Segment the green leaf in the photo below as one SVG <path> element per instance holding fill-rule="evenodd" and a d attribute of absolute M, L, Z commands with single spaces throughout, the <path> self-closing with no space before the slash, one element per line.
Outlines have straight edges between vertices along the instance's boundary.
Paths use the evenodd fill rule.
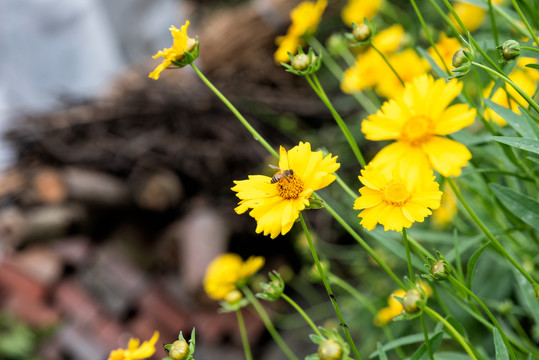
<path fill-rule="evenodd" d="M 526 64 L 525 67 L 527 67 L 539 70 L 539 64 Z"/>
<path fill-rule="evenodd" d="M 493 136 L 492 139 L 498 142 L 520 149 L 539 154 L 539 141 L 534 139 L 530 139 L 517 137 Z"/>
<path fill-rule="evenodd" d="M 418 334 L 407 335 L 389 342 L 383 345 L 383 350 L 386 351 L 405 345 L 417 343 L 424 341 L 424 333 L 416 333 Z M 369 359 L 378 356 L 379 351 L 375 351 L 369 355 Z M 443 339 L 451 339 L 449 335 L 444 332 Z M 433 337 L 434 333 L 432 332 L 428 334 L 429 338 Z M 463 328 L 460 325 L 459 328 Z"/>
<path fill-rule="evenodd" d="M 529 197 L 499 184 L 491 183 L 489 186 L 496 196 L 511 213 L 532 227 L 539 230 L 539 202 L 530 197 Z"/>
<path fill-rule="evenodd" d="M 509 356 L 504 342 L 497 328 L 493 328 L 494 343 L 495 347 L 496 360 L 509 360 Z"/>
<path fill-rule="evenodd" d="M 491 109 L 495 111 L 499 115 L 518 133 L 525 138 L 533 139 L 537 139 L 535 132 L 530 127 L 528 121 L 520 115 L 517 114 L 509 109 L 494 102 L 489 99 L 484 99 L 485 104 Z"/>
<path fill-rule="evenodd" d="M 383 348 L 381 343 L 379 342 L 377 342 L 378 355 L 380 360 L 388 360 L 387 356 Z"/>
<path fill-rule="evenodd" d="M 472 284 L 474 271 L 476 263 L 479 257 L 484 250 L 490 245 L 490 241 L 489 241 L 480 248 L 474 252 L 474 253 L 470 258 L 467 265 L 466 282 L 466 287 L 470 289 Z"/>
<path fill-rule="evenodd" d="M 426 343 L 421 345 L 413 355 L 410 360 L 427 360 L 430 358 L 427 349 Z M 441 344 L 443 337 L 443 331 L 439 332 L 429 339 L 429 341 L 432 352 L 435 352 Z"/>
<path fill-rule="evenodd" d="M 536 122 L 532 117 L 529 112 L 521 107 L 519 107 L 520 112 L 523 117 L 526 121 L 528 125 L 534 133 L 536 139 L 539 139 L 539 127 Z"/>

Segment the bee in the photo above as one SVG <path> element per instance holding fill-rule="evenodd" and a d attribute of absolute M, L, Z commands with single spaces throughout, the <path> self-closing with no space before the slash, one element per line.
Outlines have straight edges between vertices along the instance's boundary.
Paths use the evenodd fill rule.
<path fill-rule="evenodd" d="M 280 171 L 273 176 L 271 180 L 271 184 L 275 184 L 276 183 L 280 180 L 288 177 L 294 175 L 294 173 L 292 169 L 283 170 L 280 168 L 274 165 L 272 165 L 270 164 L 269 166 L 274 169 Z"/>

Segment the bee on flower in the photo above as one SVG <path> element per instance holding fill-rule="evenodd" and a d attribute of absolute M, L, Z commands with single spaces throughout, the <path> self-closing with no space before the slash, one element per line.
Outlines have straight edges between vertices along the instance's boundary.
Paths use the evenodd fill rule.
<path fill-rule="evenodd" d="M 335 180 L 334 172 L 341 166 L 337 161 L 337 157 L 330 154 L 324 157 L 321 151 L 312 152 L 310 143 L 301 142 L 287 152 L 284 147 L 280 147 L 279 174 L 273 177 L 261 175 L 251 175 L 248 180 L 234 181 L 235 185 L 232 189 L 240 200 L 239 204 L 235 209 L 236 213 L 241 214 L 251 209 L 249 213 L 257 222 L 256 232 L 268 235 L 273 239 L 280 234 L 284 235 L 290 231 L 294 223 L 298 219 L 300 211 L 311 205 L 313 192 L 329 185 Z"/>

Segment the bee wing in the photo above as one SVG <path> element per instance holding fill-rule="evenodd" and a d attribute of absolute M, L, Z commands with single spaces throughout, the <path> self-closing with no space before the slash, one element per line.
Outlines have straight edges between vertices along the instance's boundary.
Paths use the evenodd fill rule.
<path fill-rule="evenodd" d="M 270 164 L 268 164 L 268 166 L 275 170 L 276 170 L 280 171 L 281 169 L 277 166 Z"/>

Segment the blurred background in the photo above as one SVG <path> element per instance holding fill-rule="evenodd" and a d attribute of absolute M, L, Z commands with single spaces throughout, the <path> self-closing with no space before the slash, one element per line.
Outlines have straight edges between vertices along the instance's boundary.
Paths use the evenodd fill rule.
<path fill-rule="evenodd" d="M 208 262 L 222 252 L 265 256 L 267 264 L 261 274 L 276 268 L 291 279 L 301 270 L 301 240 L 292 235 L 274 240 L 256 235 L 254 219 L 234 214 L 236 199 L 230 189 L 234 179 L 245 179 L 249 173 L 271 173 L 271 159 L 190 68 L 165 71 L 157 82 L 147 76 L 160 61 L 150 59 L 159 49 L 171 46 L 170 24 L 179 27 L 190 19 L 189 35 L 200 38 L 200 57 L 196 64 L 272 144 L 289 147 L 313 137 L 313 130 L 324 132 L 325 144 L 339 146 L 343 140 L 332 126 L 325 128 L 329 114 L 303 80 L 288 73 L 274 63 L 275 37 L 284 34 L 289 24 L 289 12 L 299 1 L 271 0 L 191 1 L 169 0 L 5 0 L 0 3 L 0 295 L 0 359 L 106 359 L 111 349 L 125 347 L 130 337 L 149 339 L 155 329 L 161 332 L 154 360 L 167 356 L 159 344 L 173 342 L 181 330 L 187 336 L 196 327 L 196 359 L 238 359 L 244 356 L 234 314 L 217 314 L 218 305 L 204 294 L 200 286 Z M 247 326 L 256 359 L 281 359 L 281 355 L 255 314 L 246 311 Z M 308 332 L 295 317 L 288 319 L 288 340 L 300 357 L 317 351 L 314 344 L 308 344 Z M 313 304 L 327 300 L 318 287 L 302 280 L 297 293 L 308 294 Z M 327 217 L 310 216 L 329 242 L 338 243 L 339 233 L 332 233 Z M 326 12 L 344 30 L 339 14 L 343 0 L 331 3 Z M 320 318 L 333 315 L 330 307 L 318 312 Z M 272 315 L 279 317 L 279 305 L 270 304 Z M 336 80 L 330 84 L 342 98 Z"/>

